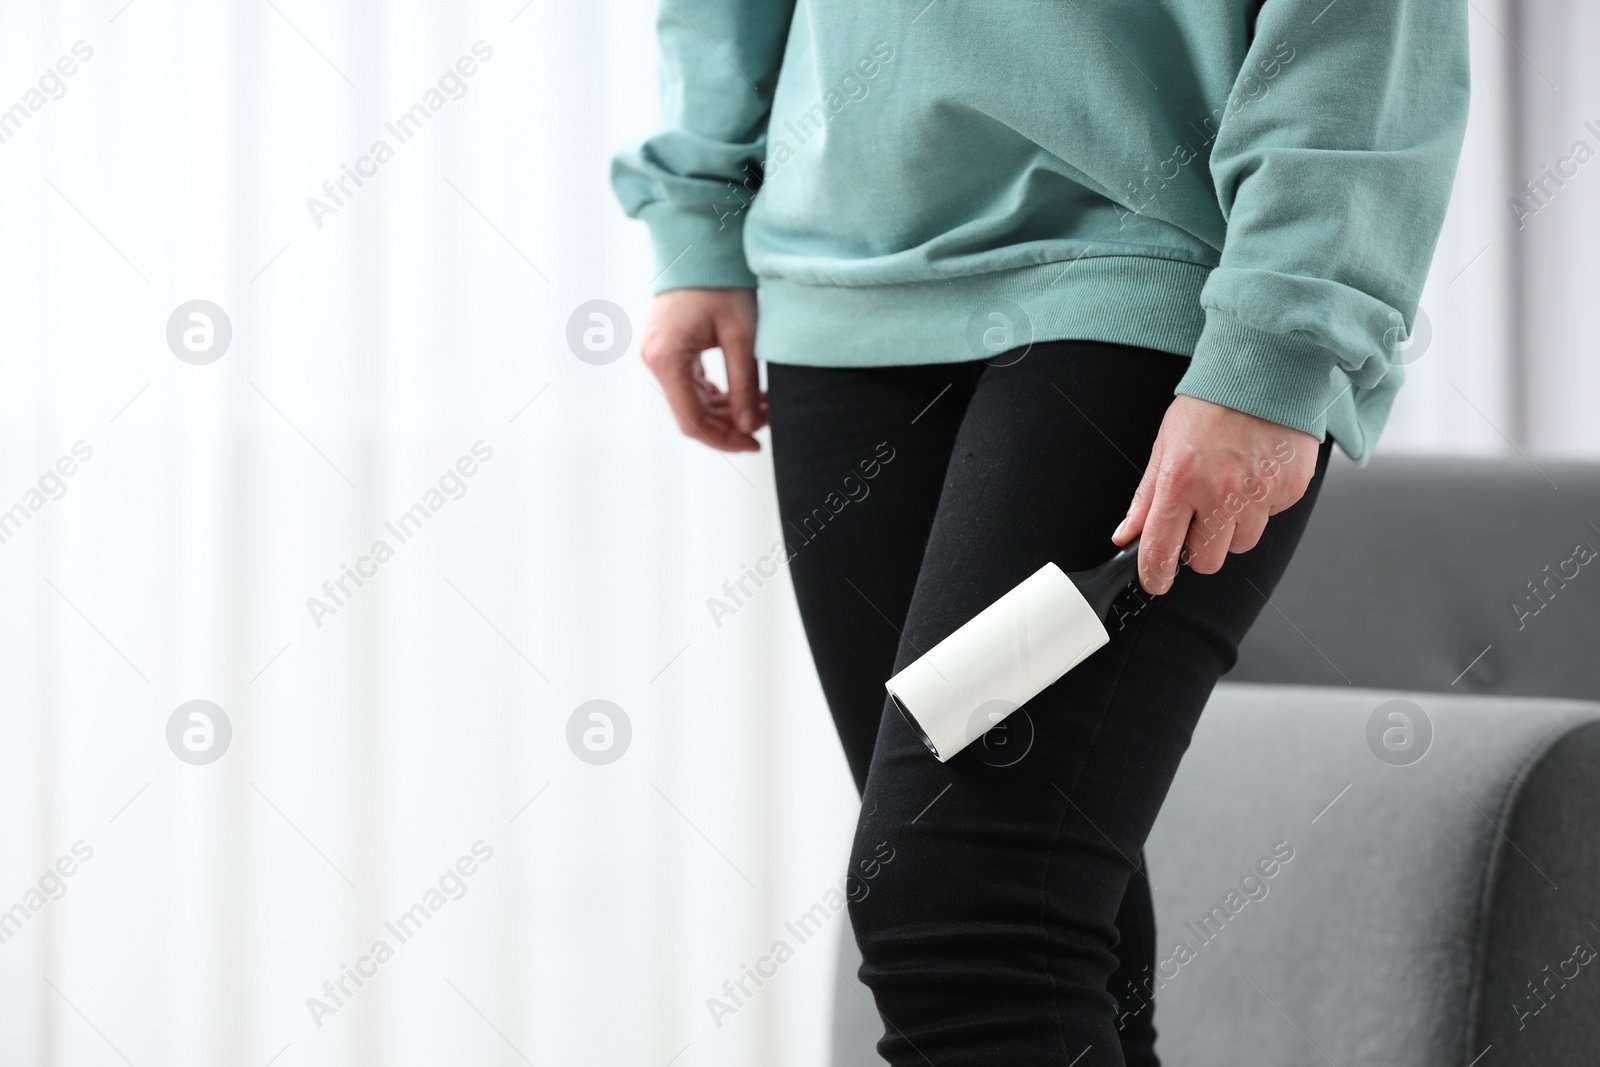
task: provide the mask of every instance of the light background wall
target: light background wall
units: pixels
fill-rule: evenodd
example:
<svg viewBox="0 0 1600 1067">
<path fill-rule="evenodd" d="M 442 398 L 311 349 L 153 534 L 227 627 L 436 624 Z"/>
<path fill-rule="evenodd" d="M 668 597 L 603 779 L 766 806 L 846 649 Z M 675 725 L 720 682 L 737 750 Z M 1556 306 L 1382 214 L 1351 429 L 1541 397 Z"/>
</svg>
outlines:
<svg viewBox="0 0 1600 1067">
<path fill-rule="evenodd" d="M 603 367 L 578 360 L 565 340 L 570 316 L 584 301 L 610 299 L 642 326 L 651 268 L 642 227 L 619 216 L 605 178 L 610 154 L 655 124 L 651 0 L 337 5 L 281 0 L 219 4 L 112 0 L 106 3 L 0 4 L 0 107 L 8 107 L 80 39 L 94 54 L 0 150 L 0 508 L 10 508 L 79 440 L 94 453 L 0 548 L 0 905 L 20 903 L 76 841 L 94 853 L 0 945 L 0 1062 L 24 1064 L 820 1064 L 835 928 L 805 943 L 754 998 L 718 1027 L 705 1004 L 839 881 L 856 802 L 782 575 L 717 626 L 705 603 L 779 539 L 766 456 L 720 456 L 678 436 L 635 354 Z M 1600 151 L 1600 75 L 1589 59 L 1600 16 L 1581 0 L 1525 5 L 1473 0 L 1474 113 L 1454 202 L 1424 301 L 1434 338 L 1413 365 L 1382 449 L 1600 455 L 1596 318 L 1600 161 L 1587 164 L 1519 231 L 1505 200 L 1580 139 Z M 335 213 L 315 224 L 305 204 L 481 39 L 494 56 Z M 305 604 L 361 554 L 479 440 L 494 451 L 454 498 L 320 626 Z M 220 304 L 233 326 L 230 348 L 204 367 L 177 360 L 164 337 L 173 309 L 196 297 Z M 216 702 L 234 731 L 227 753 L 206 767 L 180 762 L 165 739 L 173 709 L 192 698 Z M 631 747 L 610 766 L 581 763 L 567 744 L 568 717 L 590 699 L 613 700 L 632 723 Z M 480 840 L 493 855 L 405 945 L 384 930 Z M 382 937 L 395 955 L 318 1026 L 306 1003 Z"/>
</svg>

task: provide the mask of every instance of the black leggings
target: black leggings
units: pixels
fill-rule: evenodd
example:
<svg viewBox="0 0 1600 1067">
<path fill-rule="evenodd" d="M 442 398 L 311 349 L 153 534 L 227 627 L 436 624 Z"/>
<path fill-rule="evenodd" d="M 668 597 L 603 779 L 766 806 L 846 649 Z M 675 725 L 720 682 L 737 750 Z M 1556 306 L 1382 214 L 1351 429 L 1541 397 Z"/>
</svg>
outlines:
<svg viewBox="0 0 1600 1067">
<path fill-rule="evenodd" d="M 1101 343 L 1057 342 L 1036 345 L 1021 360 L 861 369 L 768 365 L 769 406 L 779 502 L 799 608 L 823 688 L 863 802 L 851 855 L 851 916 L 863 960 L 859 977 L 871 989 L 887 1030 L 877 1049 L 892 1065 L 1051 1064 L 1096 1067 L 1156 1064 L 1150 992 L 1156 934 L 1141 850 L 1209 694 L 1285 569 L 1314 504 L 1332 442 L 1320 446 L 1315 477 L 1301 502 L 1271 519 L 1258 545 L 1207 576 L 1183 568 L 1170 592 L 1156 599 L 1130 588 L 1110 613 L 1111 642 L 947 764 L 936 761 L 885 696 L 884 681 L 1049 560 L 1070 571 L 1100 563 L 1116 550 L 1109 537 L 1124 515 L 1186 360 L 1166 353 Z"/>
</svg>

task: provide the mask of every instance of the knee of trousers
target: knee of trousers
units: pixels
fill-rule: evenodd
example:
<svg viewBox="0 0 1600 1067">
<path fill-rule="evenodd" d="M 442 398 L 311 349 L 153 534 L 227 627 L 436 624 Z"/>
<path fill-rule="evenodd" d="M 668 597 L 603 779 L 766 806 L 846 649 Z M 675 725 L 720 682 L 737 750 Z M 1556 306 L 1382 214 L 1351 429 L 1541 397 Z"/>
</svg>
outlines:
<svg viewBox="0 0 1600 1067">
<path fill-rule="evenodd" d="M 877 993 L 893 996 L 895 991 L 989 988 L 997 997 L 1084 996 L 1110 1010 L 1105 984 L 1116 966 L 1114 908 L 1106 915 L 1091 914 L 1074 892 L 1052 892 L 1049 855 L 1031 850 L 1008 856 L 1003 841 L 951 839 L 910 826 L 875 829 L 869 826 L 858 829 L 845 882 L 850 918 L 862 956 L 861 979 Z M 916 996 L 918 1004 L 933 1004 L 943 998 Z M 1057 859 L 1056 882 L 1063 875 Z"/>
</svg>

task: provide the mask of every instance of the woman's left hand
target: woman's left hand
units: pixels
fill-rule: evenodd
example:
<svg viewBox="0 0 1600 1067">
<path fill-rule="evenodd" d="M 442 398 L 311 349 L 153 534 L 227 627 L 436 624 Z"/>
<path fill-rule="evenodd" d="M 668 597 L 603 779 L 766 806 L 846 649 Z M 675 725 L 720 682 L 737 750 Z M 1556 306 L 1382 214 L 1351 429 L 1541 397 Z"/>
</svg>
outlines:
<svg viewBox="0 0 1600 1067">
<path fill-rule="evenodd" d="M 1149 593 L 1160 594 L 1170 589 L 1180 561 L 1205 575 L 1219 571 L 1228 552 L 1244 552 L 1256 546 L 1269 517 L 1293 505 L 1302 496 L 1315 471 L 1319 440 L 1308 433 L 1198 398 L 1178 394 L 1169 406 L 1127 516 L 1111 537 L 1119 546 L 1142 534 L 1138 566 L 1141 586 Z"/>
</svg>

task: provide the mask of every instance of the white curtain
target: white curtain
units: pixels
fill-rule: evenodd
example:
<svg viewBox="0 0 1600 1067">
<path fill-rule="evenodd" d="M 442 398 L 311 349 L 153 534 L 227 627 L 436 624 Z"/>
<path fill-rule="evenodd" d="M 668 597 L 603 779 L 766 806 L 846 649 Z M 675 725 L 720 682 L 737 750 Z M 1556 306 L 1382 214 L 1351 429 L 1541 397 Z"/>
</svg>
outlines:
<svg viewBox="0 0 1600 1067">
<path fill-rule="evenodd" d="M 1600 280 L 1600 75 L 1589 55 L 1600 36 L 1600 7 L 1582 0 L 1470 0 L 1473 95 L 1468 131 L 1449 213 L 1421 305 L 1432 330 L 1426 350 L 1408 357 L 1406 381 L 1379 449 L 1600 457 L 1600 320 L 1595 299 Z M 1527 182 L 1545 183 L 1535 200 L 1524 189 Z"/>
<path fill-rule="evenodd" d="M 55 1065 L 578 1063 L 821 1064 L 836 925 L 802 942 L 784 924 L 825 899 L 843 871 L 856 800 L 811 669 L 786 577 L 746 585 L 731 616 L 708 611 L 780 537 L 766 455 L 724 457 L 678 437 L 635 353 L 604 365 L 568 344 L 596 299 L 618 304 L 638 340 L 652 271 L 641 226 L 619 217 L 606 181 L 609 154 L 655 124 L 653 0 L 379 6 L 113 0 L 0 7 L 0 848 L 0 1063 Z M 1474 0 L 1475 111 L 1455 201 L 1424 302 L 1435 336 L 1414 364 L 1384 448 L 1600 454 L 1594 312 L 1600 161 L 1585 165 L 1518 231 L 1505 200 L 1583 139 L 1600 150 L 1600 78 L 1583 57 L 1600 24 L 1579 0 L 1525 10 Z M 611 701 L 612 763 L 568 737 L 573 714 L 589 701 Z M 781 939 L 793 952 L 759 987 L 744 974 Z"/>
</svg>

